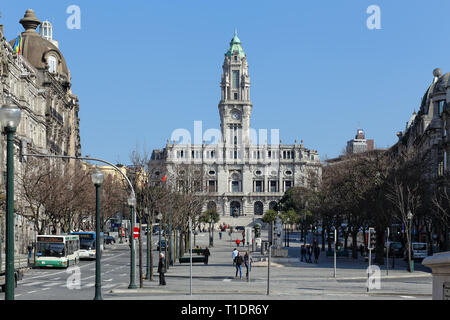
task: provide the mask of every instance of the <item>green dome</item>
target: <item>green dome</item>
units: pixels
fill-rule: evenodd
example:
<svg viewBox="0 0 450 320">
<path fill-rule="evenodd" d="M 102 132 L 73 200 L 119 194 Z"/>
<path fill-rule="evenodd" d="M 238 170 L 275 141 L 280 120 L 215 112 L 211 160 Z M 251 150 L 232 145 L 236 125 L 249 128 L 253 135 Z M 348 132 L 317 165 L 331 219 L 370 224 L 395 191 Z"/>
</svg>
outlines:
<svg viewBox="0 0 450 320">
<path fill-rule="evenodd" d="M 243 49 L 241 45 L 241 42 L 237 35 L 237 31 L 235 29 L 235 33 L 230 43 L 230 47 L 226 53 L 226 56 L 230 57 L 233 53 L 234 51 L 238 51 L 238 55 L 241 57 L 244 57 L 245 55 L 245 51 L 244 53 Z"/>
</svg>

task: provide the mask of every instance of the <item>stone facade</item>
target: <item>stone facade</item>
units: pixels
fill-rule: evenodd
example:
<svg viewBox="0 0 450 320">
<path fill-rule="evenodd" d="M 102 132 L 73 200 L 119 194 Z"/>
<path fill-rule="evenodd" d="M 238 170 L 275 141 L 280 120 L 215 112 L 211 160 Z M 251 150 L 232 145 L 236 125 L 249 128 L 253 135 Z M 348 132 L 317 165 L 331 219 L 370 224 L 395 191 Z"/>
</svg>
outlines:
<svg viewBox="0 0 450 320">
<path fill-rule="evenodd" d="M 153 151 L 150 164 L 152 171 L 152 183 L 158 183 L 163 175 L 167 175 L 169 183 L 176 188 L 186 169 L 191 168 L 198 173 L 198 192 L 204 192 L 207 199 L 203 208 L 215 207 L 221 216 L 221 222 L 233 225 L 249 225 L 257 218 L 261 217 L 268 209 L 272 208 L 288 189 L 294 186 L 308 186 L 308 179 L 314 176 L 321 178 L 321 163 L 317 151 L 304 148 L 303 141 L 289 145 L 283 144 L 277 135 L 277 130 L 271 130 L 271 142 L 267 144 L 267 130 L 257 132 L 249 127 L 253 107 L 250 97 L 250 81 L 247 58 L 242 48 L 240 40 L 235 34 L 225 55 L 221 80 L 221 99 L 218 106 L 220 118 L 220 130 L 207 130 L 204 136 L 210 141 L 197 141 L 194 131 L 194 143 L 191 143 L 189 135 L 172 135 L 173 140 L 180 138 L 178 142 L 168 140 L 164 149 Z"/>
<path fill-rule="evenodd" d="M 78 97 L 71 92 L 71 81 L 70 74 L 63 56 L 57 46 L 58 42 L 52 40 L 44 39 L 36 30 L 40 23 L 32 9 L 27 11 L 20 21 L 26 31 L 21 33 L 22 41 L 21 53 L 16 53 L 14 49 L 15 39 L 8 42 L 3 33 L 4 27 L 0 25 L 0 104 L 6 103 L 6 96 L 11 95 L 13 101 L 22 111 L 21 120 L 15 135 L 15 171 L 16 175 L 20 173 L 24 164 L 23 159 L 19 157 L 20 153 L 56 154 L 61 155 L 81 156 L 81 149 L 78 112 L 79 110 Z M 20 216 L 21 204 L 20 199 L 16 199 L 16 230 L 24 234 L 16 233 L 16 239 L 21 239 L 26 242 L 30 238 L 31 226 Z M 6 170 L 6 140 L 4 136 L 0 141 L 0 165 L 2 172 Z M 1 196 L 3 199 L 5 190 L 5 178 L 2 173 L 0 177 Z M 0 222 L 0 233 L 5 232 Z M 46 26 L 52 26 L 47 21 Z M 16 244 L 22 244 L 18 240 Z"/>
<path fill-rule="evenodd" d="M 438 68 L 433 71 L 433 81 L 424 94 L 418 113 L 414 112 L 406 124 L 405 130 L 397 133 L 399 140 L 391 149 L 393 152 L 400 153 L 415 148 L 431 166 L 430 178 L 442 176 L 448 168 L 448 154 L 450 151 L 450 146 L 448 142 L 450 105 L 450 73 L 442 74 L 441 70 Z"/>
</svg>

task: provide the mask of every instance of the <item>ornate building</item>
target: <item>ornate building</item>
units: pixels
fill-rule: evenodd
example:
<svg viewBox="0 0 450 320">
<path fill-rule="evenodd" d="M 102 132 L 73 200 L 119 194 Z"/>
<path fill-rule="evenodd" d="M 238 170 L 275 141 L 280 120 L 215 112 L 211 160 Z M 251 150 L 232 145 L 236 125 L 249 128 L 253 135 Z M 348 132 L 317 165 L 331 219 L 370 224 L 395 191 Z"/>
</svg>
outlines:
<svg viewBox="0 0 450 320">
<path fill-rule="evenodd" d="M 433 71 L 433 81 L 426 91 L 422 99 L 418 113 L 414 112 L 407 123 L 404 130 L 397 133 L 399 140 L 391 149 L 394 153 L 399 153 L 414 149 L 419 152 L 424 160 L 429 162 L 431 170 L 430 174 L 431 178 L 444 175 L 444 170 L 448 170 L 448 154 L 450 151 L 450 146 L 448 142 L 449 127 L 448 122 L 450 110 L 450 73 L 442 74 L 441 69 L 437 68 Z"/>
<path fill-rule="evenodd" d="M 220 132 L 212 130 L 205 132 L 204 139 L 191 144 L 189 135 L 175 135 L 175 138 L 183 138 L 181 142 L 168 141 L 164 149 L 151 152 L 152 182 L 157 184 L 163 175 L 167 175 L 169 183 L 178 189 L 187 168 L 191 168 L 197 175 L 198 188 L 196 191 L 204 193 L 207 200 L 203 208 L 215 207 L 221 216 L 221 222 L 236 225 L 248 225 L 256 218 L 260 217 L 269 209 L 274 207 L 285 191 L 294 186 L 308 186 L 308 179 L 313 176 L 321 178 L 321 163 L 317 151 L 304 148 L 303 141 L 289 145 L 283 144 L 276 134 L 277 130 L 271 130 L 271 143 L 267 144 L 267 132 L 259 130 L 259 137 L 256 137 L 256 131 L 249 126 L 253 107 L 250 97 L 250 81 L 247 58 L 236 32 L 224 59 L 221 83 L 221 99 L 218 106 L 220 118 Z M 205 143 L 208 138 L 210 143 Z"/>
<path fill-rule="evenodd" d="M 8 42 L 4 35 L 4 26 L 0 25 L 0 104 L 6 103 L 6 96 L 11 95 L 12 100 L 22 111 L 21 120 L 15 136 L 15 173 L 20 174 L 24 160 L 19 158 L 20 151 L 27 153 L 54 154 L 62 155 L 81 156 L 81 150 L 78 114 L 79 110 L 78 97 L 71 92 L 71 78 L 64 57 L 58 47 L 58 42 L 53 39 L 53 32 L 51 24 L 47 21 L 41 23 L 36 17 L 34 11 L 29 9 L 19 23 L 26 29 L 18 37 Z M 0 168 L 6 168 L 6 139 L 2 138 L 0 142 Z M 4 178 L 3 173 L 0 177 L 1 194 L 4 194 Z M 16 218 L 20 220 L 20 199 L 15 199 L 18 210 Z M 24 227 L 26 222 L 17 221 L 16 225 Z M 40 34 L 35 30 L 41 25 Z M 15 237 L 20 239 L 18 232 Z M 22 237 L 23 242 L 28 240 Z"/>
</svg>

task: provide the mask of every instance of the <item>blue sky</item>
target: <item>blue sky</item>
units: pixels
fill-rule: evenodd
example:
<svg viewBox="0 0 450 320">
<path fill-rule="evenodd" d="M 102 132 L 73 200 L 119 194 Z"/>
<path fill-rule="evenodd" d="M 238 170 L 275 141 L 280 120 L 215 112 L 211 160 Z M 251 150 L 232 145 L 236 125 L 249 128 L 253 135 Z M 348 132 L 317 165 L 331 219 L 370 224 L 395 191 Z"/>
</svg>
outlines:
<svg viewBox="0 0 450 320">
<path fill-rule="evenodd" d="M 193 121 L 203 120 L 203 129 L 220 128 L 218 108 L 220 97 L 220 80 L 224 56 L 236 27 L 249 63 L 253 109 L 251 127 L 257 129 L 279 129 L 284 144 L 303 139 L 306 147 L 318 150 L 322 158 L 339 156 L 349 139 L 353 138 L 359 125 L 380 149 L 396 143 L 396 131 L 403 130 L 412 112 L 419 109 L 421 98 L 432 80 L 432 70 L 439 66 L 444 73 L 450 71 L 450 47 L 447 24 L 450 2 L 446 0 L 416 1 L 347 0 L 337 1 L 279 1 L 269 0 L 227 2 L 211 0 L 89 1 L 85 0 L 19 1 L 3 0 L 0 5 L 6 36 L 11 41 L 23 28 L 18 22 L 28 8 L 34 9 L 39 20 L 49 19 L 54 25 L 54 39 L 58 40 L 72 74 L 72 91 L 79 96 L 82 153 L 115 162 L 130 163 L 130 152 L 136 148 L 150 150 L 163 147 L 174 129 L 185 128 L 193 133 Z M 81 8 L 81 30 L 71 30 L 66 27 L 67 7 L 74 4 Z M 368 5 L 377 4 L 381 10 L 381 30 L 369 30 L 366 25 Z"/>
</svg>

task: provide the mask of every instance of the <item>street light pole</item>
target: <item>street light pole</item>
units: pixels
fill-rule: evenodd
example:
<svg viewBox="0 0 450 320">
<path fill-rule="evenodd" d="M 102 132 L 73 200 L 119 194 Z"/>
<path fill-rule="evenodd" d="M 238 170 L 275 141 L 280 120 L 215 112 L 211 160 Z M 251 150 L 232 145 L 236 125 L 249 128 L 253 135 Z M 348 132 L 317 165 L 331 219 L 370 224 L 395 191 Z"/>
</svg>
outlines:
<svg viewBox="0 0 450 320">
<path fill-rule="evenodd" d="M 189 238 L 190 246 L 190 296 L 192 296 L 192 221 L 190 216 L 189 219 L 189 230 L 190 234 Z"/>
<path fill-rule="evenodd" d="M 7 137 L 7 163 L 6 192 L 6 235 L 5 248 L 6 254 L 5 295 L 5 300 L 14 300 L 15 279 L 14 272 L 14 136 L 16 129 L 20 122 L 21 114 L 21 110 L 14 104 L 10 95 L 7 95 L 7 103 L 0 108 L 0 119 L 2 128 L 5 132 Z"/>
<path fill-rule="evenodd" d="M 95 287 L 95 295 L 94 300 L 103 300 L 101 290 L 101 241 L 102 237 L 99 235 L 101 234 L 100 227 L 101 223 L 100 218 L 100 187 L 104 179 L 104 175 L 97 167 L 95 171 L 91 177 L 93 183 L 94 183 L 96 191 L 96 242 L 96 264 Z"/>
<path fill-rule="evenodd" d="M 172 214 L 173 216 L 172 207 L 172 202 L 170 202 L 169 221 L 169 261 L 169 265 L 172 266 L 173 266 L 173 238 L 172 221 Z"/>
<path fill-rule="evenodd" d="M 151 238 L 152 226 L 152 222 L 150 219 L 150 215 L 148 209 L 149 208 L 146 209 L 147 213 L 147 240 L 146 238 L 147 244 L 147 277 L 146 275 L 147 280 L 150 280 L 151 278 L 151 267 L 152 269 L 151 260 L 151 255 L 152 253 L 150 249 L 151 245 L 150 236 Z"/>
<path fill-rule="evenodd" d="M 128 204 L 130 207 L 131 212 L 130 241 L 131 246 L 130 259 L 130 283 L 128 287 L 128 289 L 135 289 L 137 288 L 135 282 L 135 245 L 134 237 L 135 215 L 135 210 L 136 200 L 133 194 L 128 200 Z"/>
<path fill-rule="evenodd" d="M 408 235 L 409 233 L 408 240 L 408 260 L 409 272 L 413 272 L 413 266 L 412 268 L 413 263 L 411 259 L 412 240 L 411 237 L 411 227 L 413 215 L 411 212 L 412 211 L 408 211 L 407 219 L 408 221 Z"/>
</svg>

